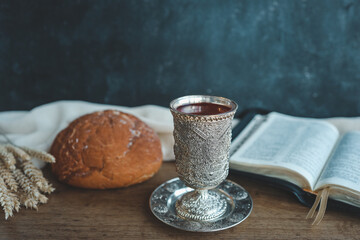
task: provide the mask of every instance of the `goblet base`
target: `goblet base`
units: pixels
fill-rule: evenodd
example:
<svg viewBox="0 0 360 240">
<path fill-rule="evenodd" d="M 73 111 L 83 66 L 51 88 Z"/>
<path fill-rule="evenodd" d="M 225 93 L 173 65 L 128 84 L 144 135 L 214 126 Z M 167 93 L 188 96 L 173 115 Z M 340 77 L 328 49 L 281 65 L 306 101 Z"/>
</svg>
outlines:
<svg viewBox="0 0 360 240">
<path fill-rule="evenodd" d="M 177 214 L 184 219 L 188 219 L 200 221 L 206 221 L 213 220 L 222 216 L 226 212 L 227 204 L 226 195 L 218 191 L 208 190 L 196 190 L 185 194 L 176 202 L 175 206 Z"/>
<path fill-rule="evenodd" d="M 209 232 L 223 230 L 234 226 L 245 220 L 251 213 L 253 205 L 252 200 L 248 192 L 239 185 L 227 179 L 214 189 L 209 190 L 209 195 L 214 196 L 213 200 L 220 198 L 220 203 L 217 207 L 206 210 L 200 207 L 195 212 L 195 216 L 200 212 L 202 212 L 211 216 L 207 219 L 197 219 L 197 217 L 190 217 L 182 212 L 184 208 L 186 213 L 194 214 L 194 212 L 187 207 L 180 207 L 184 201 L 187 201 L 199 197 L 199 193 L 195 193 L 194 189 L 188 187 L 178 178 L 174 178 L 162 184 L 152 192 L 149 203 L 151 210 L 156 217 L 163 222 L 169 225 L 182 230 L 197 232 Z M 225 211 L 223 212 L 224 206 L 221 202 L 225 203 Z"/>
</svg>

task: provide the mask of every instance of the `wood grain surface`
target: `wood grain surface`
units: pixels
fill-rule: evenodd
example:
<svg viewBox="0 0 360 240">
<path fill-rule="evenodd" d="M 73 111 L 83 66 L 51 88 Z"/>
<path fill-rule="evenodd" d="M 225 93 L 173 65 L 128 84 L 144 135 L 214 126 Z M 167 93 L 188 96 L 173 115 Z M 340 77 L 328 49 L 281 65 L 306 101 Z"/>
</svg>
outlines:
<svg viewBox="0 0 360 240">
<path fill-rule="evenodd" d="M 39 207 L 39 211 L 23 209 L 13 217 L 6 221 L 1 218 L 0 231 L 0 239 L 128 239 L 261 239 L 360 239 L 360 215 L 353 213 L 347 213 L 334 210 L 328 210 L 319 226 L 311 226 L 311 222 L 305 219 L 308 208 L 300 204 L 290 193 L 258 183 L 235 174 L 230 174 L 229 178 L 246 188 L 253 198 L 254 208 L 249 218 L 239 225 L 230 229 L 218 232 L 208 233 L 195 233 L 182 231 L 165 225 L 152 215 L 148 203 L 150 195 L 155 188 L 165 181 L 177 176 L 174 163 L 164 163 L 159 172 L 147 182 L 121 189 L 111 190 L 88 190 L 71 187 L 56 181 L 47 167 L 44 171 L 45 174 L 56 187 L 56 191 L 49 196 L 49 202 Z"/>
</svg>

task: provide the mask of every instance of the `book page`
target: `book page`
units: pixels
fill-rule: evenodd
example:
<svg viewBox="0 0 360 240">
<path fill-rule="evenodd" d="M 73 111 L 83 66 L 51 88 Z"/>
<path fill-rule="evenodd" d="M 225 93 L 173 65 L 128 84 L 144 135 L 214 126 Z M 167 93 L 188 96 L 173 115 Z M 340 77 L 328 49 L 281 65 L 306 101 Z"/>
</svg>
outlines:
<svg viewBox="0 0 360 240">
<path fill-rule="evenodd" d="M 293 117 L 277 113 L 270 113 L 266 122 L 262 124 L 258 130 L 251 136 L 247 140 L 240 148 L 236 150 L 230 158 L 231 165 L 245 165 L 277 167 L 291 170 L 303 176 L 308 182 L 311 188 L 313 188 L 337 140 L 339 134 L 336 128 L 330 124 L 320 120 L 304 118 Z"/>
<path fill-rule="evenodd" d="M 327 164 L 316 185 L 316 188 L 320 188 L 329 185 L 335 185 L 344 187 L 352 189 L 356 191 L 360 192 L 360 131 L 355 132 L 350 132 L 344 135 L 340 141 L 336 149 Z"/>
</svg>

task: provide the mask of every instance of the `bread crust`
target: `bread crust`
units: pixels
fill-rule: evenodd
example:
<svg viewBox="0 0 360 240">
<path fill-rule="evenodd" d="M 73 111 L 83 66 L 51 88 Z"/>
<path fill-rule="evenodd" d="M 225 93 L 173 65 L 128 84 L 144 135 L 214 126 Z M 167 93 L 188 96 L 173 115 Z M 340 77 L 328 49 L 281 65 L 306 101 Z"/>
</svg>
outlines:
<svg viewBox="0 0 360 240">
<path fill-rule="evenodd" d="M 139 119 L 133 115 L 114 110 L 106 110 L 85 115 L 71 122 L 68 127 L 61 131 L 55 139 L 49 152 L 56 157 L 56 163 L 52 164 L 52 171 L 59 180 L 73 186 L 85 188 L 98 189 L 106 189 L 123 187 L 142 182 L 153 176 L 159 169 L 162 163 L 162 156 L 160 140 L 154 130 L 152 129 Z"/>
</svg>

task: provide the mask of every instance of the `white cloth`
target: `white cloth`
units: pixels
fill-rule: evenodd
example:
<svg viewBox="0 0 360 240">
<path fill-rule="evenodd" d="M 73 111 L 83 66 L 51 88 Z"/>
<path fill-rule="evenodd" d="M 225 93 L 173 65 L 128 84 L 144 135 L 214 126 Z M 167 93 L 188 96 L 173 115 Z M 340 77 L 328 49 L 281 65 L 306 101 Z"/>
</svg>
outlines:
<svg viewBox="0 0 360 240">
<path fill-rule="evenodd" d="M 333 124 L 339 131 L 339 132 L 341 135 L 346 133 L 350 131 L 360 131 L 360 117 L 354 117 L 348 118 L 340 117 L 336 117 L 334 118 L 330 118 L 326 119 L 329 123 Z"/>
<path fill-rule="evenodd" d="M 14 111 L 0 112 L 0 132 L 2 132 L 15 144 L 19 146 L 25 146 L 39 150 L 48 151 L 56 135 L 72 121 L 82 115 L 101 110 L 110 109 L 114 109 L 129 113 L 136 116 L 154 129 L 160 138 L 164 160 L 174 160 L 173 149 L 174 142 L 172 134 L 173 128 L 173 123 L 171 114 L 169 109 L 160 106 L 148 105 L 136 107 L 125 107 L 110 105 L 98 104 L 81 101 L 59 101 L 39 106 L 29 111 Z M 46 165 L 42 162 L 34 159 L 34 163 L 39 167 Z M 0 142 L 6 141 L 5 137 L 0 134 Z"/>
</svg>

